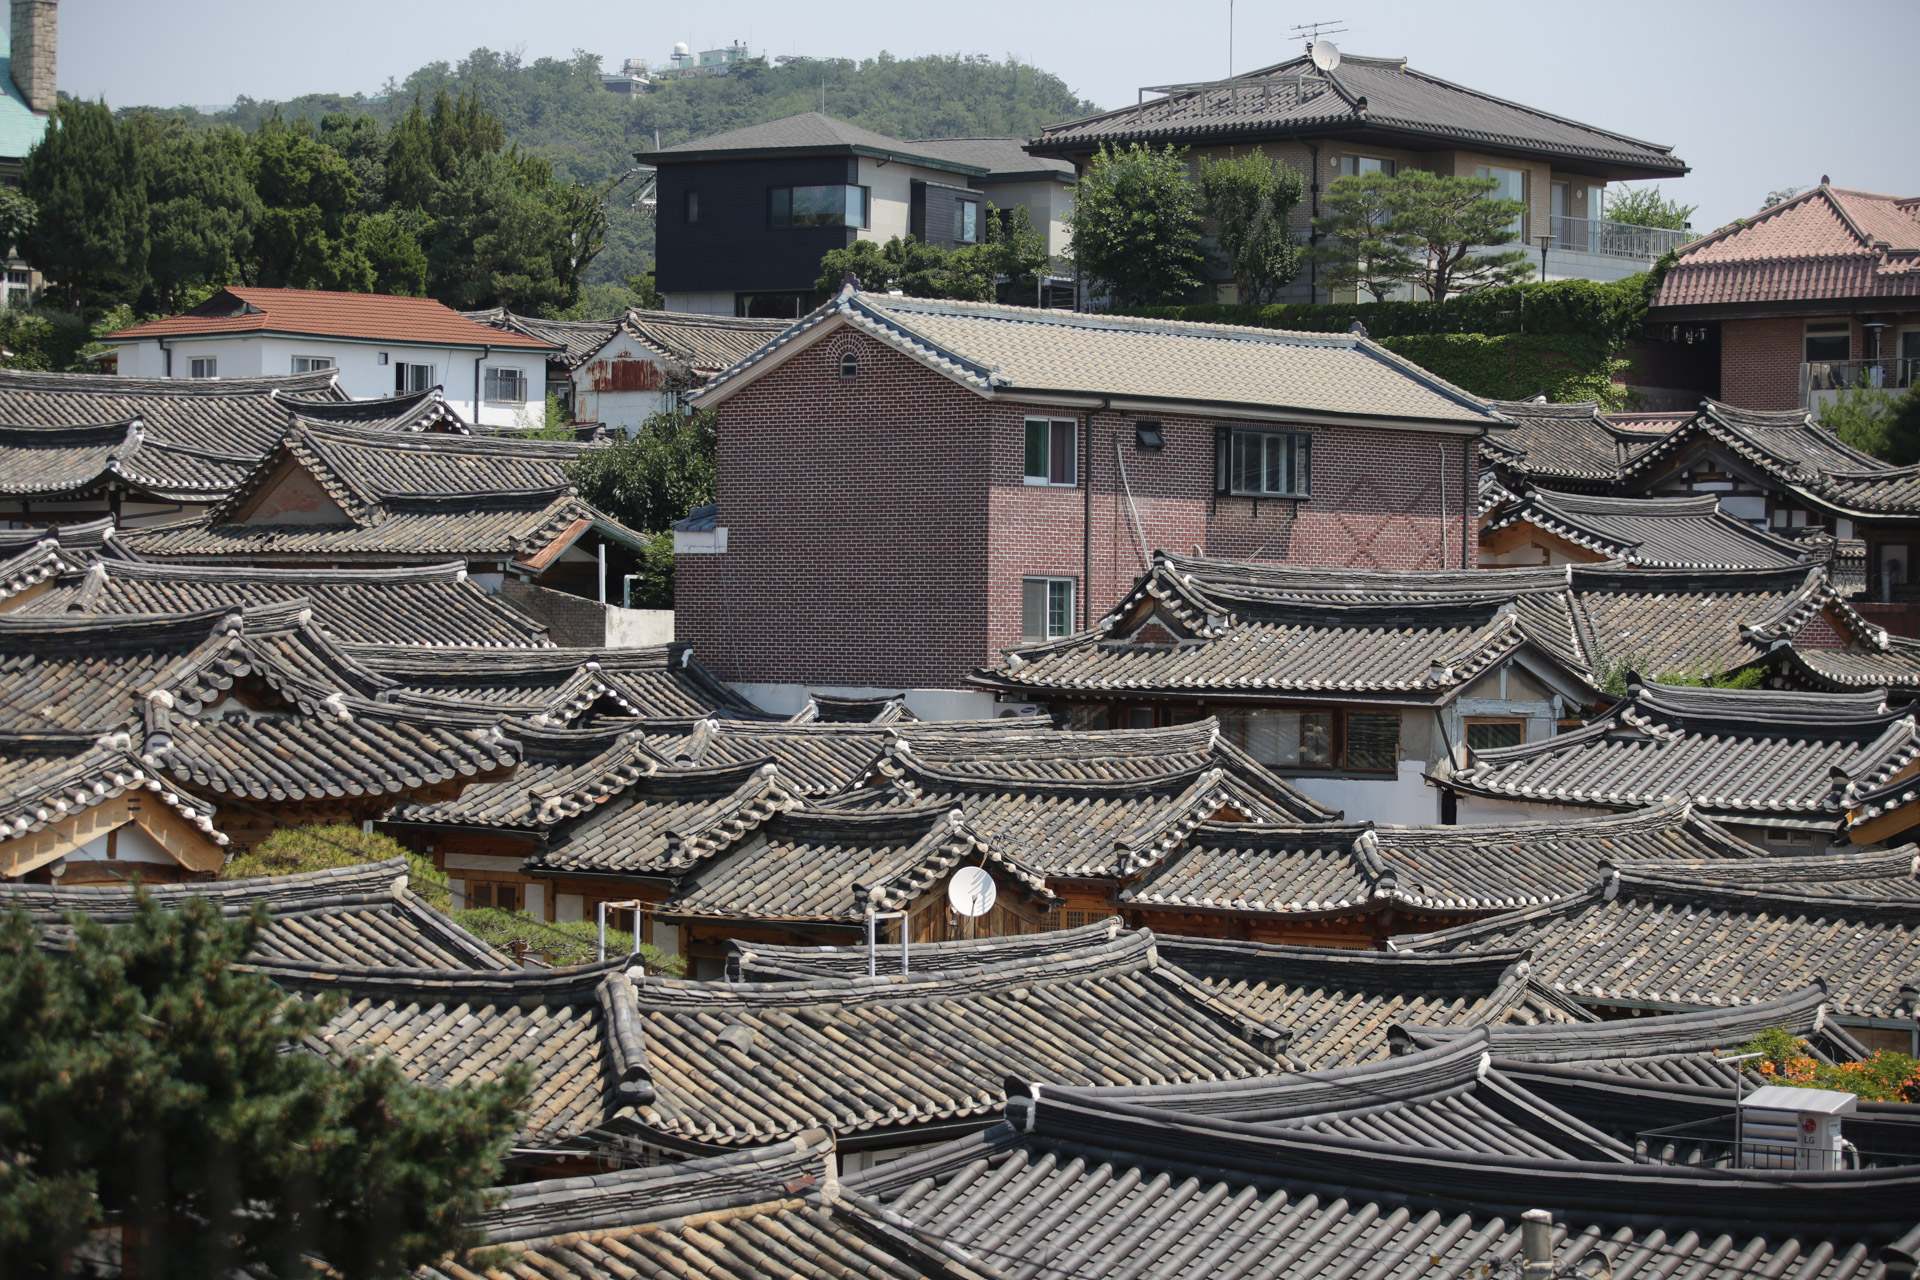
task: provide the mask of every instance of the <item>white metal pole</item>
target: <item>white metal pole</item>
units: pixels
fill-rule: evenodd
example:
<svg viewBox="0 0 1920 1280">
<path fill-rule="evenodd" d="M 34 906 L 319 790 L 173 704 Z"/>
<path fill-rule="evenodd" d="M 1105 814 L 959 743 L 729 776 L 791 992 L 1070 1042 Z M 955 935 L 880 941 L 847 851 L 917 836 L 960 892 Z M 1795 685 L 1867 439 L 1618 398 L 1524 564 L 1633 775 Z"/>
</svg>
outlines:
<svg viewBox="0 0 1920 1280">
<path fill-rule="evenodd" d="M 909 915 L 904 909 L 900 914 L 901 950 L 901 972 L 904 976 L 909 973 L 910 966 L 909 951 Z"/>
<path fill-rule="evenodd" d="M 606 952 L 607 908 L 607 903 L 602 902 L 597 905 L 598 939 L 596 961 L 604 961 Z"/>
<path fill-rule="evenodd" d="M 876 918 L 873 910 L 869 909 L 866 916 L 866 924 L 868 959 L 868 974 L 869 978 L 877 976 L 876 955 Z"/>
<path fill-rule="evenodd" d="M 607 602 L 607 567 L 606 544 L 603 538 L 597 547 L 598 565 L 598 580 L 599 602 L 604 606 Z"/>
</svg>

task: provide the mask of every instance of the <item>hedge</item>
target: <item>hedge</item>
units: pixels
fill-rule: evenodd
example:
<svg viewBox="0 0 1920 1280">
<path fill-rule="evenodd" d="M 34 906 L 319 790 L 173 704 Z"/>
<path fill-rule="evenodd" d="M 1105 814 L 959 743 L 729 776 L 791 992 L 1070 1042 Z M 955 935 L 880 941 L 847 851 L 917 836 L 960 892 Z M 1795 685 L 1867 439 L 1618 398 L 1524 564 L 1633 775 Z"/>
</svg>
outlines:
<svg viewBox="0 0 1920 1280">
<path fill-rule="evenodd" d="M 1647 308 L 1664 272 L 1658 269 L 1609 283 L 1577 279 L 1523 284 L 1451 298 L 1441 304 L 1425 301 L 1259 305 L 1215 303 L 1118 309 L 1120 315 L 1315 332 L 1343 332 L 1358 318 L 1376 340 L 1391 336 L 1451 334 L 1547 334 L 1593 338 L 1616 348 L 1642 331 Z"/>
<path fill-rule="evenodd" d="M 1490 399 L 1525 400 L 1541 394 L 1554 403 L 1596 401 L 1609 410 L 1626 408 L 1627 391 L 1612 380 L 1615 373 L 1625 368 L 1627 362 L 1614 356 L 1610 345 L 1596 338 L 1575 335 L 1446 333 L 1385 337 L 1381 345 L 1475 395 Z"/>
</svg>

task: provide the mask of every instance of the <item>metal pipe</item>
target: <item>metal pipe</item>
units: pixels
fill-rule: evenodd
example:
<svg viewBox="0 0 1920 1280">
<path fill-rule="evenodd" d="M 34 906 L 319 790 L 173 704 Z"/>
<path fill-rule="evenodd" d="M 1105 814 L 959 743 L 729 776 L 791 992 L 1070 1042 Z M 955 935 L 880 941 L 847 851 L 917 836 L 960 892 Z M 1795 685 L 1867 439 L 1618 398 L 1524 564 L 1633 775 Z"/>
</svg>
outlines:
<svg viewBox="0 0 1920 1280">
<path fill-rule="evenodd" d="M 597 905 L 598 937 L 596 957 L 596 962 L 603 962 L 606 954 L 607 903 L 603 901 Z"/>
<path fill-rule="evenodd" d="M 606 544 L 603 536 L 597 548 L 599 603 L 604 606 L 608 603 L 607 598 L 607 567 Z"/>
<path fill-rule="evenodd" d="M 481 416 L 481 367 L 484 361 L 490 357 L 491 346 L 483 346 L 482 353 L 474 360 L 472 419 L 474 425 L 479 425 Z"/>
<path fill-rule="evenodd" d="M 1552 1219 L 1550 1212 L 1540 1209 L 1531 1209 L 1522 1214 L 1521 1240 L 1524 1263 L 1523 1275 L 1526 1280 L 1550 1280 L 1553 1274 Z"/>
</svg>

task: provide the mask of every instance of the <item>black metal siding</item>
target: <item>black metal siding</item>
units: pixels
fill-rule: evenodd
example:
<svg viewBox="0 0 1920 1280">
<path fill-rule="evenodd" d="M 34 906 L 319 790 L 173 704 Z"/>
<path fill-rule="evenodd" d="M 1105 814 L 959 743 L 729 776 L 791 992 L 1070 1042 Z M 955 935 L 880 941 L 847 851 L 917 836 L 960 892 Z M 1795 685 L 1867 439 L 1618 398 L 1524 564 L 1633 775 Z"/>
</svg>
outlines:
<svg viewBox="0 0 1920 1280">
<path fill-rule="evenodd" d="M 916 180 L 912 183 L 912 208 L 910 225 L 915 236 L 922 242 L 951 250 L 972 242 L 960 241 L 953 236 L 955 206 L 964 199 L 980 204 L 977 234 L 984 240 L 985 232 L 986 203 L 982 192 L 970 188 L 950 186 Z"/>
<path fill-rule="evenodd" d="M 774 229 L 770 225 L 768 190 L 772 187 L 858 183 L 858 161 L 852 157 L 805 157 L 660 165 L 657 196 L 657 287 L 664 292 L 728 291 L 761 292 L 811 290 L 819 274 L 821 258 L 829 251 L 850 244 L 857 234 L 853 228 L 819 227 Z M 685 221 L 686 192 L 699 191 L 700 221 L 690 225 Z"/>
</svg>

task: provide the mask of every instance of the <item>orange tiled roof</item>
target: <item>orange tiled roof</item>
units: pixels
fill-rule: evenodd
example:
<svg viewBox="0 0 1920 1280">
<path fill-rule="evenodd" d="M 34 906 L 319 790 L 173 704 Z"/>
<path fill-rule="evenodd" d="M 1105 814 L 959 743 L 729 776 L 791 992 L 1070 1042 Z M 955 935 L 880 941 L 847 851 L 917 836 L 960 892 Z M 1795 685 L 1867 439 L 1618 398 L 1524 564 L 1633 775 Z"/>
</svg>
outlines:
<svg viewBox="0 0 1920 1280">
<path fill-rule="evenodd" d="M 1653 304 L 1658 308 L 1816 299 L 1885 298 L 1920 298 L 1920 198 L 1904 198 L 1821 185 L 1684 247 Z"/>
<path fill-rule="evenodd" d="M 138 325 L 106 335 L 105 342 L 216 334 L 283 333 L 428 345 L 555 350 L 555 344 L 523 334 L 500 330 L 467 318 L 434 299 L 391 295 L 238 286 L 226 288 L 189 312 Z"/>
</svg>

